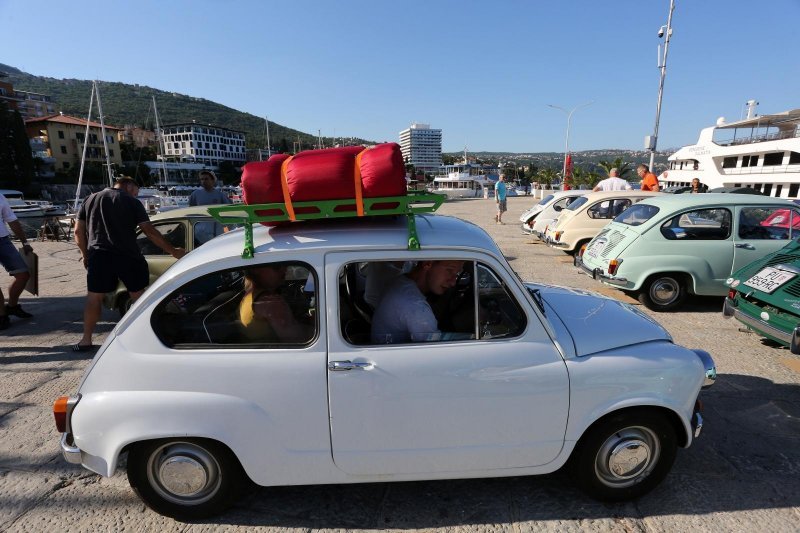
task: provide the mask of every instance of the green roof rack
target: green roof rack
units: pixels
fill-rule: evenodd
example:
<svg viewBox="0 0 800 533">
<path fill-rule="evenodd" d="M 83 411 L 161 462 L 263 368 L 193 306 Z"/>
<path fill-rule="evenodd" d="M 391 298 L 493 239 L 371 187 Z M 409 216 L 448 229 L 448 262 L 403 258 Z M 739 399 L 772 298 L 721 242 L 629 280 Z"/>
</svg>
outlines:
<svg viewBox="0 0 800 533">
<path fill-rule="evenodd" d="M 445 199 L 445 195 L 409 190 L 405 196 L 363 198 L 364 216 L 407 215 L 408 225 L 408 250 L 420 250 L 420 244 L 417 234 L 414 215 L 433 212 L 441 206 Z M 291 220 L 284 202 L 265 204 L 233 204 L 209 207 L 208 212 L 221 223 L 236 223 L 244 225 L 245 239 L 245 248 L 241 257 L 248 259 L 254 257 L 253 224 L 264 222 L 283 222 Z M 333 218 L 357 218 L 356 199 L 340 199 L 334 200 L 295 202 L 291 204 L 295 215 L 295 220 L 315 220 Z"/>
</svg>

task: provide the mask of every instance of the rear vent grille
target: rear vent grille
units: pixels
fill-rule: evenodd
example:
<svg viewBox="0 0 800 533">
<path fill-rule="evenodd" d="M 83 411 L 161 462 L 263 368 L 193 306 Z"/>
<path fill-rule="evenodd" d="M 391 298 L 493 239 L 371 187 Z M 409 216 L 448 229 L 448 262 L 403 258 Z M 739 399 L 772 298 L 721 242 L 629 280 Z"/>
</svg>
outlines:
<svg viewBox="0 0 800 533">
<path fill-rule="evenodd" d="M 792 254 L 778 254 L 767 261 L 766 266 L 773 266 L 782 263 L 791 263 L 796 261 L 800 259 L 800 256 Z"/>
<path fill-rule="evenodd" d="M 783 291 L 792 296 L 800 297 L 800 278 L 789 285 L 782 288 Z"/>
<path fill-rule="evenodd" d="M 601 257 L 607 258 L 612 250 L 624 239 L 625 235 L 615 230 L 608 235 L 608 240 L 606 245 L 601 253 Z"/>
</svg>

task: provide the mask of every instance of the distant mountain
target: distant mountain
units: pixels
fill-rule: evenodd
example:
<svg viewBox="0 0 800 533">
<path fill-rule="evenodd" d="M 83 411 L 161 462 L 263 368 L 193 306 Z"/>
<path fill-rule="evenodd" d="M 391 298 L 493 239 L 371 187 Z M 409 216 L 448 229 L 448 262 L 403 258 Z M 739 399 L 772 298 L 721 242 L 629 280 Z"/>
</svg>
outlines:
<svg viewBox="0 0 800 533">
<path fill-rule="evenodd" d="M 573 165 L 589 171 L 598 169 L 600 160 L 611 161 L 619 157 L 633 167 L 641 163 L 649 164 L 650 152 L 642 150 L 601 149 L 572 152 Z M 562 167 L 564 159 L 564 152 L 540 152 L 522 153 L 500 152 L 468 152 L 469 157 L 475 157 L 483 161 L 504 162 L 513 162 L 519 165 L 528 165 L 532 163 L 541 169 L 547 167 L 558 169 Z M 668 156 L 672 154 L 674 150 L 656 152 L 654 160 L 654 166 L 658 171 L 666 169 Z M 463 152 L 453 152 L 444 154 L 445 158 L 449 156 L 458 160 L 463 160 Z"/>
<path fill-rule="evenodd" d="M 266 143 L 264 118 L 244 112 L 204 99 L 143 86 L 114 82 L 100 82 L 99 86 L 106 123 L 116 126 L 129 124 L 143 126 L 147 120 L 150 127 L 154 124 L 153 113 L 149 112 L 153 96 L 155 96 L 161 125 L 195 121 L 200 124 L 210 124 L 245 132 L 248 148 L 264 147 Z M 50 95 L 58 111 L 84 119 L 88 111 L 92 82 L 88 80 L 62 79 L 31 75 L 11 66 L 0 63 L 0 71 L 7 73 L 15 89 Z M 275 148 L 287 151 L 293 149 L 293 143 L 299 140 L 303 149 L 313 148 L 318 141 L 317 137 L 270 121 L 269 128 L 271 145 Z M 347 144 L 375 143 L 362 139 L 346 139 Z M 325 146 L 332 146 L 334 139 L 322 137 Z"/>
</svg>

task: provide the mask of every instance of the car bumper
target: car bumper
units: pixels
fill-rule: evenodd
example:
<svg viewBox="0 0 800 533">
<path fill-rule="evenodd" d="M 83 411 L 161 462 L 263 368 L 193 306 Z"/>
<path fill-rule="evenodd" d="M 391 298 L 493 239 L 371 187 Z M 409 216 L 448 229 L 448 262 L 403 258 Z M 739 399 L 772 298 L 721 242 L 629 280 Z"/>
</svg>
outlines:
<svg viewBox="0 0 800 533">
<path fill-rule="evenodd" d="M 613 285 L 621 287 L 627 286 L 628 282 L 627 278 L 612 276 L 603 273 L 602 269 L 596 268 L 592 269 L 584 264 L 581 257 L 577 254 L 576 254 L 573 260 L 573 264 L 583 272 L 595 279 Z"/>
<path fill-rule="evenodd" d="M 82 464 L 82 452 L 78 447 L 71 443 L 72 439 L 71 435 L 68 433 L 63 433 L 60 441 L 62 454 L 67 462 L 73 464 Z"/>
<path fill-rule="evenodd" d="M 723 306 L 723 317 L 728 318 L 735 318 L 745 325 L 753 329 L 788 345 L 792 353 L 800 355 L 800 326 L 795 327 L 793 330 L 789 331 L 777 328 L 765 321 L 742 312 L 731 299 L 726 297 Z"/>
</svg>

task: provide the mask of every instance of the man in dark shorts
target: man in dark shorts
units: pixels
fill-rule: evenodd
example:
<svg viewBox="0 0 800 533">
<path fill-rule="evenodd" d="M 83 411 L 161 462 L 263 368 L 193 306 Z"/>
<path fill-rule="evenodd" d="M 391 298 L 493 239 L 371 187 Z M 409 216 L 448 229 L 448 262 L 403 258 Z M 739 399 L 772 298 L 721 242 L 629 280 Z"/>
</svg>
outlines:
<svg viewBox="0 0 800 533">
<path fill-rule="evenodd" d="M 136 242 L 137 225 L 147 237 L 162 250 L 176 258 L 180 258 L 186 253 L 184 249 L 172 246 L 151 224 L 143 205 L 137 198 L 140 186 L 131 178 L 123 176 L 117 179 L 113 188 L 107 188 L 88 197 L 82 204 L 76 223 L 75 236 L 87 274 L 87 298 L 84 311 L 83 338 L 73 347 L 73 351 L 87 351 L 93 349 L 92 336 L 94 328 L 101 315 L 104 294 L 114 290 L 120 280 L 128 290 L 131 301 L 136 301 L 149 283 L 149 272 L 147 263 Z"/>
<path fill-rule="evenodd" d="M 0 289 L 0 330 L 7 329 L 10 324 L 9 316 L 13 315 L 19 318 L 30 318 L 34 316 L 23 310 L 18 299 L 30 277 L 26 263 L 12 242 L 6 224 L 20 240 L 26 255 L 32 252 L 32 248 L 28 243 L 23 229 L 4 196 L 0 194 L 0 263 L 14 279 L 8 290 L 8 303 L 6 304 Z"/>
</svg>

